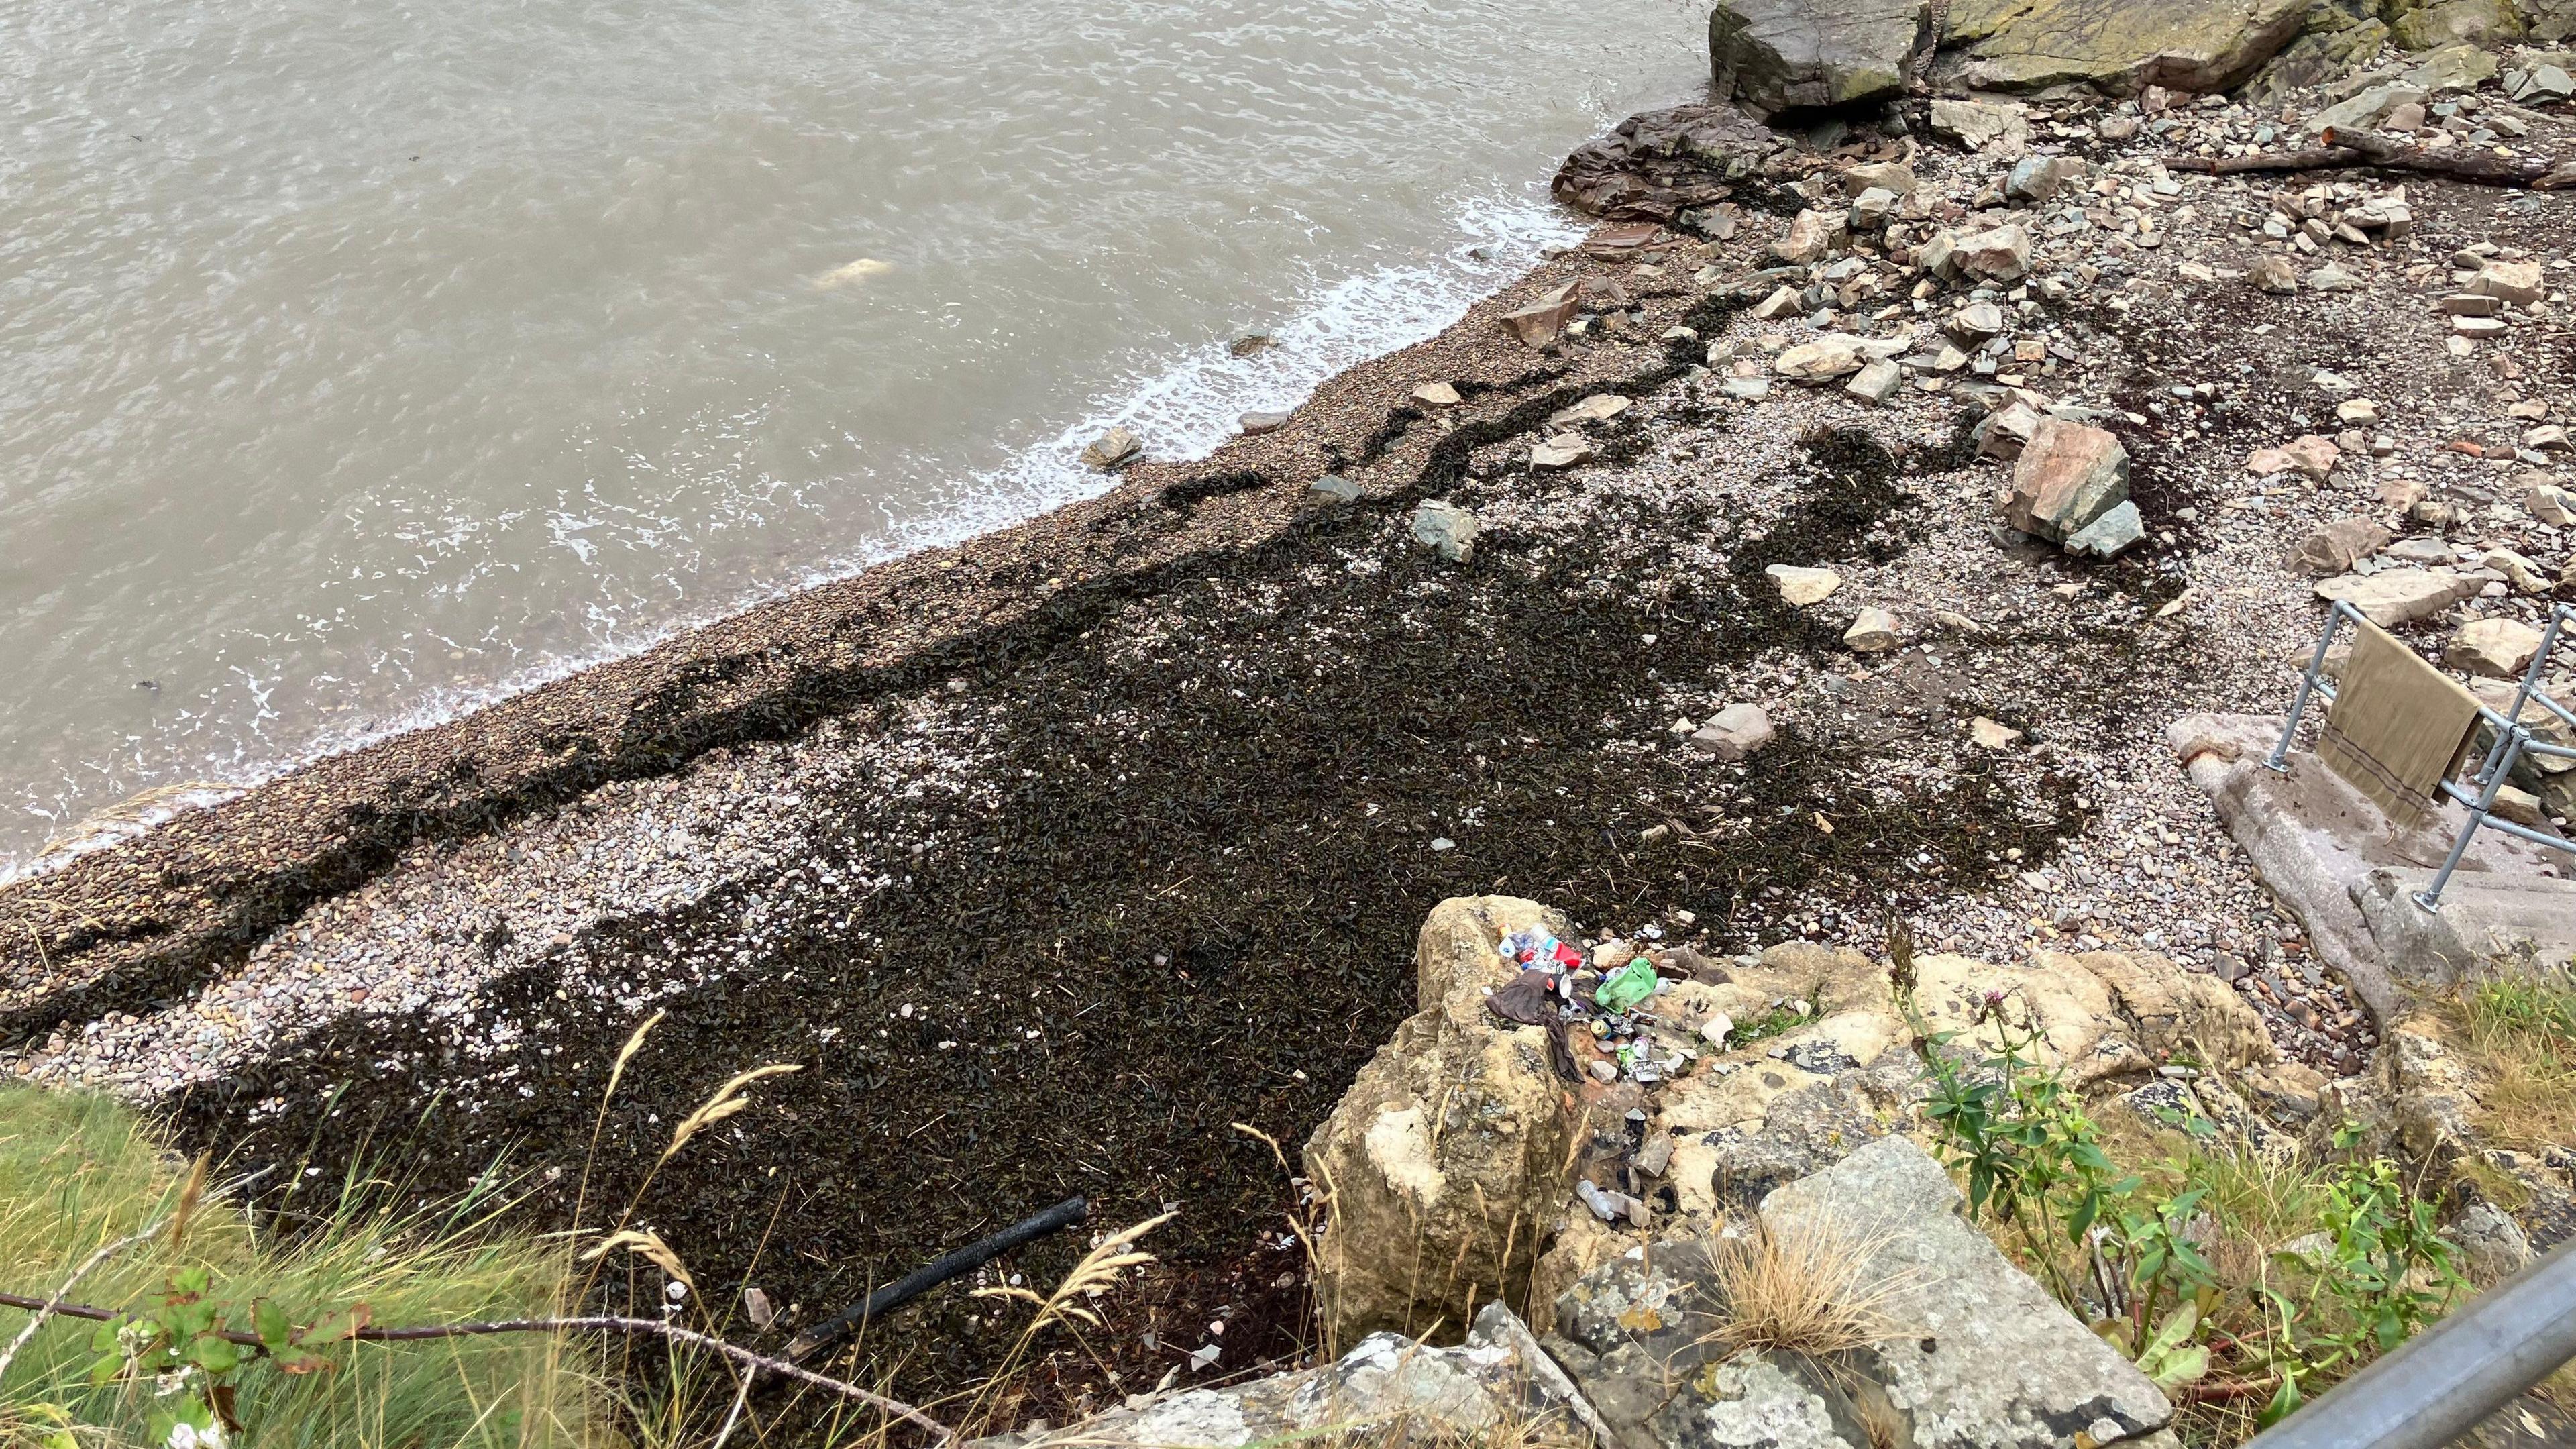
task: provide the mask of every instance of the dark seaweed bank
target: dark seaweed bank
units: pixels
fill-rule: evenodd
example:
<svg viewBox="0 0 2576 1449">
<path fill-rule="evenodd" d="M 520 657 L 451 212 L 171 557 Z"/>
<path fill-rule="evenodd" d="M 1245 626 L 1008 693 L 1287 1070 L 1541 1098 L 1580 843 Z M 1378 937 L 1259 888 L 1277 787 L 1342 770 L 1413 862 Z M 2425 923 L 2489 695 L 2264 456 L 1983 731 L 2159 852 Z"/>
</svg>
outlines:
<svg viewBox="0 0 2576 1449">
<path fill-rule="evenodd" d="M 1637 500 L 1612 521 L 1626 544 L 1580 558 L 1492 529 L 1463 569 L 1401 539 L 1411 496 L 1320 511 L 1275 541 L 1165 569 L 1155 584 L 1076 589 L 1038 619 L 976 636 L 904 671 L 847 722 L 889 717 L 913 698 L 969 698 L 993 729 L 979 797 L 822 790 L 807 797 L 827 847 L 769 879 L 582 943 L 590 979 L 656 985 L 668 1014 L 609 1111 L 592 1198 L 623 1201 L 680 1118 L 729 1072 L 767 1061 L 801 1065 L 657 1179 L 643 1211 L 720 1303 L 753 1280 L 808 1323 L 942 1251 L 1078 1191 L 1114 1226 L 1178 1205 L 1154 1243 L 1170 1270 L 1051 1366 L 1062 1393 L 1144 1389 L 1225 1323 L 1222 1364 L 1239 1368 L 1300 1346 L 1303 1262 L 1282 1234 L 1291 1186 L 1246 1123 L 1294 1148 L 1413 1005 L 1411 951 L 1420 918 L 1444 896 L 1526 894 L 1600 926 L 1654 922 L 1726 949 L 1787 935 L 1781 914 L 1812 892 L 1897 901 L 1991 875 L 2006 850 L 2039 860 L 2079 820 L 2067 789 L 1966 760 L 1937 801 L 1876 787 L 1861 745 L 1790 736 L 1720 786 L 1654 710 L 1659 685 L 1708 682 L 1782 643 L 1823 658 L 1839 641 L 1776 601 L 1759 560 L 1890 554 L 1911 535 L 1898 461 L 1862 431 L 1812 434 L 1788 463 L 1800 500 L 1736 569 L 1692 571 L 1674 548 L 1733 526 L 1696 505 Z M 495 982 L 480 1023 L 367 1023 L 322 1033 L 175 1107 L 187 1137 L 249 1161 L 398 1160 L 423 1192 L 462 1187 L 499 1160 L 565 1169 L 533 1184 L 533 1215 L 560 1223 L 611 1060 L 641 1013 L 540 969 Z M 877 1326 L 870 1365 L 900 1360 L 899 1389 L 927 1399 L 971 1381 L 1004 1347 L 1016 1317 L 951 1288 Z M 1422 473 L 1462 499 L 1501 494 L 1526 478 L 1468 476 L 1469 456 L 1571 400 L 1553 393 L 1443 441 Z M 1043 1285 L 1084 1246 L 1069 1236 L 1024 1252 L 1012 1267 Z M 248 1105 L 274 1093 L 304 1104 L 338 1093 L 330 1110 L 258 1119 Z M 876 881 L 862 901 L 798 881 Z"/>
</svg>

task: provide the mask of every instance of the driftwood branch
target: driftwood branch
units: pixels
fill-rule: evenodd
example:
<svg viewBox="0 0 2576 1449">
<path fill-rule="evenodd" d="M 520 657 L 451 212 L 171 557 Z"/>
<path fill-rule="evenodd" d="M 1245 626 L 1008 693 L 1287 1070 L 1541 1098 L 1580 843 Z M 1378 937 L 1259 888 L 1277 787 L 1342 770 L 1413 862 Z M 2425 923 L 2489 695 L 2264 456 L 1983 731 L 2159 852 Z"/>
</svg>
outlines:
<svg viewBox="0 0 2576 1449">
<path fill-rule="evenodd" d="M 641 1333 L 717 1353 L 749 1369 L 776 1374 L 866 1404 L 920 1427 L 940 1444 L 954 1437 L 952 1431 L 913 1407 L 855 1385 L 735 1345 L 721 1339 L 658 1320 L 615 1316 L 572 1317 L 487 1321 L 394 1328 L 364 1327 L 349 1336 L 359 1342 L 404 1342 L 524 1333 L 553 1333 L 593 1331 Z M 94 1305 L 0 1293 L 0 1307 L 32 1310 L 41 1317 L 51 1315 L 94 1321 L 112 1321 L 121 1315 L 116 1310 Z M 256 1348 L 264 1347 L 255 1334 L 227 1330 L 220 1335 L 233 1343 Z"/>
<path fill-rule="evenodd" d="M 2169 170 L 2215 175 L 2372 167 L 2441 177 L 2467 183 L 2542 190 L 2576 187 L 2576 160 L 2563 161 L 2545 157 L 2504 157 L 2485 149 L 2461 145 L 2437 149 L 2425 148 L 2397 136 L 2330 126 L 2320 135 L 2321 145 L 2304 149 L 2219 158 L 2169 157 L 2164 162 Z"/>
<path fill-rule="evenodd" d="M 155 1236 L 169 1221 L 166 1217 L 151 1223 L 134 1233 L 104 1244 L 75 1268 L 59 1287 L 52 1299 L 37 1304 L 15 1303 L 11 1306 L 33 1307 L 31 1319 L 0 1355 L 0 1378 L 4 1378 L 15 1357 L 36 1334 L 47 1319 L 72 1307 L 66 1300 L 67 1296 L 87 1274 L 122 1250 Z"/>
</svg>

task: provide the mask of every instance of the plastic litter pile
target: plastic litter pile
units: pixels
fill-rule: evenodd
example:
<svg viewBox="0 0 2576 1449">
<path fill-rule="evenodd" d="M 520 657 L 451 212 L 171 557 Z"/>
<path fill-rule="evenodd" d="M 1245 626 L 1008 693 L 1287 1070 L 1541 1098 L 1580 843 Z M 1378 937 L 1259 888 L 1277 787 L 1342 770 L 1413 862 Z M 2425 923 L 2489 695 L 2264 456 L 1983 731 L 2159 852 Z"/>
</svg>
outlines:
<svg viewBox="0 0 2576 1449">
<path fill-rule="evenodd" d="M 1655 956 L 1629 950 L 1622 941 L 1606 941 L 1588 950 L 1560 940 L 1540 927 L 1511 932 L 1497 947 L 1498 954 L 1520 968 L 1518 976 L 1488 996 L 1487 1005 L 1502 1020 L 1549 1028 L 1552 1061 L 1567 1080 L 1591 1079 L 1605 1085 L 1625 1080 L 1651 1087 L 1686 1071 L 1699 1054 L 1689 1046 L 1658 1042 L 1649 1029 L 1664 1024 L 1655 1012 L 1656 999 L 1670 991 L 1675 980 L 1688 978 L 1696 955 L 1685 950 L 1666 953 L 1660 967 Z M 1661 933 L 1650 925 L 1638 934 L 1653 940 Z"/>
</svg>

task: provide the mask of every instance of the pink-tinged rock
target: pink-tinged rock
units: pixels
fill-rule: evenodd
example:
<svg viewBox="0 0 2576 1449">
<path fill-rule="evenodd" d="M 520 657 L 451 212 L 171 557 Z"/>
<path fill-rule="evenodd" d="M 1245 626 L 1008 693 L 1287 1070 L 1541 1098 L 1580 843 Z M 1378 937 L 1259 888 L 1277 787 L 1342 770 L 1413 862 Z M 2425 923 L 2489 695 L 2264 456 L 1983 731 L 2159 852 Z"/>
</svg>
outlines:
<svg viewBox="0 0 2576 1449">
<path fill-rule="evenodd" d="M 2389 543 L 2392 537 L 2390 531 L 2371 518 L 2349 517 L 2326 525 L 2304 537 L 2294 555 L 2294 564 L 2301 572 L 2318 577 L 2342 574 Z"/>
<path fill-rule="evenodd" d="M 1946 260 L 1952 269 L 1965 277 L 1998 282 L 2016 281 L 2028 273 L 2031 261 L 2031 241 L 2028 233 L 2022 226 L 2010 224 L 1954 238 Z"/>
<path fill-rule="evenodd" d="M 1989 417 L 1981 427 L 1978 450 L 1980 455 L 2010 461 L 2018 458 L 2042 419 L 2042 415 L 2024 403 L 2015 401 Z"/>
<path fill-rule="evenodd" d="M 1773 243 L 1772 251 L 1784 262 L 1801 265 L 1821 260 L 1829 251 L 1842 230 L 1842 217 L 1809 208 L 1798 213 L 1783 236 Z"/>
<path fill-rule="evenodd" d="M 1503 314 L 1500 323 L 1528 347 L 1544 348 L 1559 340 L 1580 307 L 1575 285 L 1570 283 L 1550 292 L 1531 305 Z"/>
<path fill-rule="evenodd" d="M 2016 462 L 2012 490 L 2006 506 L 2006 521 L 2017 530 L 2059 543 L 2126 501 L 2129 459 L 2118 438 L 2106 430 L 2043 416 Z"/>
<path fill-rule="evenodd" d="M 2510 303 L 2528 306 L 2545 296 L 2546 287 L 2541 262 L 2534 260 L 2520 261 L 2488 261 L 2468 284 L 2466 290 L 2474 294 L 2493 296 Z"/>
<path fill-rule="evenodd" d="M 2501 618 L 2482 618 L 2463 625 L 2444 648 L 2444 664 L 2449 668 L 2474 675 L 2505 679 L 2520 678 L 2536 655 L 2543 638 L 2541 631 L 2517 620 Z"/>
<path fill-rule="evenodd" d="M 2258 449 L 2249 456 L 2245 465 L 2248 472 L 2259 475 L 2295 472 L 2320 482 L 2330 475 L 2340 458 L 2340 449 L 2332 439 L 2319 435 L 2304 435 L 2286 446 Z"/>
<path fill-rule="evenodd" d="M 2299 437 L 2285 449 L 2297 471 L 2312 479 L 2322 481 L 2330 475 L 2340 458 L 2340 448 L 2333 440 L 2325 436 L 2312 434 Z"/>
</svg>

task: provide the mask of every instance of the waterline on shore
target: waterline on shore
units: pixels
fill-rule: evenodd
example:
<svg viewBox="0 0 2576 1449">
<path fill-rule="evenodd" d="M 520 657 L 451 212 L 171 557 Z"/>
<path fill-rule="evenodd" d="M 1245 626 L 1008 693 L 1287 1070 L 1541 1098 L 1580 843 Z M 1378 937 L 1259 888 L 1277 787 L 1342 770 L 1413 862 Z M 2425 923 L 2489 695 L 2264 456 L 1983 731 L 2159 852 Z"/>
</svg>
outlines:
<svg viewBox="0 0 2576 1449">
<path fill-rule="evenodd" d="M 1113 480 L 1079 464 L 1080 448 L 1111 426 L 1126 426 L 1144 440 L 1152 458 L 1202 458 L 1236 433 L 1242 413 L 1292 410 L 1326 379 L 1355 364 L 1429 338 L 1536 261 L 1545 247 L 1570 244 L 1583 233 L 1574 218 L 1540 199 L 1535 187 L 1518 195 L 1498 192 L 1461 198 L 1445 247 L 1302 289 L 1305 300 L 1266 331 L 1279 345 L 1239 359 L 1224 337 L 1146 349 L 1070 423 L 1019 449 L 1002 466 L 972 473 L 960 504 L 922 518 L 896 519 L 862 551 L 765 588 L 744 590 L 644 630 L 601 615 L 594 648 L 521 668 L 482 688 L 431 687 L 414 703 L 301 741 L 276 738 L 266 701 L 279 679 L 234 665 L 231 680 L 186 714 L 180 736 L 239 728 L 248 740 L 193 757 L 150 759 L 151 740 L 129 738 L 126 759 L 89 761 L 60 779 L 20 786 L 21 810 L 41 824 L 0 851 L 0 883 L 49 872 L 86 853 L 310 763 L 454 718 L 757 606 L 922 550 L 949 546 L 1108 490 Z M 100 779 L 115 780 L 128 794 L 98 809 Z M 404 675 L 399 656 L 389 651 L 375 655 L 378 670 Z"/>
</svg>

